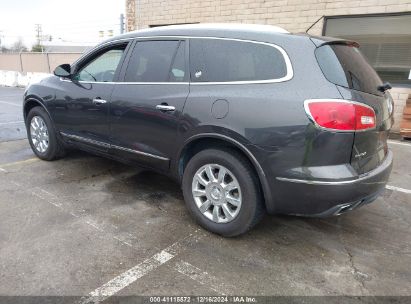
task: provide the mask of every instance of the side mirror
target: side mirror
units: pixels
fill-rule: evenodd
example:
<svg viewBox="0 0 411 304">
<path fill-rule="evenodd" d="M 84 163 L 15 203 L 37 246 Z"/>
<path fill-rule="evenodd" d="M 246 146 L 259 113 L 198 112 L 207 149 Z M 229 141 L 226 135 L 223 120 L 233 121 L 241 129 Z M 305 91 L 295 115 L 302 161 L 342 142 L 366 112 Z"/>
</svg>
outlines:
<svg viewBox="0 0 411 304">
<path fill-rule="evenodd" d="M 54 71 L 54 75 L 61 77 L 70 78 L 71 74 L 71 68 L 70 64 L 63 64 L 58 66 L 57 66 Z"/>
</svg>

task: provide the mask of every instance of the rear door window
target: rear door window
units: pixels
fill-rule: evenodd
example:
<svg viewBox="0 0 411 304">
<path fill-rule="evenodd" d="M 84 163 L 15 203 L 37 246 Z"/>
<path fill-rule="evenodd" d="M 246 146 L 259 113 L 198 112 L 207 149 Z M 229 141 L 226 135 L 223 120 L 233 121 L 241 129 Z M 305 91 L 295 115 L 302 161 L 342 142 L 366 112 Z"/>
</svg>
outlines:
<svg viewBox="0 0 411 304">
<path fill-rule="evenodd" d="M 172 64 L 169 75 L 169 81 L 172 82 L 180 82 L 185 81 L 186 77 L 186 73 L 185 46 L 185 42 L 181 41 L 179 45 Z"/>
<path fill-rule="evenodd" d="M 141 41 L 137 42 L 130 59 L 126 72 L 124 82 L 175 82 L 184 81 L 185 77 L 184 41 L 173 41 Z"/>
<path fill-rule="evenodd" d="M 324 45 L 315 50 L 315 54 L 318 62 L 323 73 L 328 80 L 329 81 L 337 85 L 352 89 L 377 95 L 382 95 L 382 93 L 376 89 L 382 82 L 379 76 L 361 53 L 358 47 L 346 45 Z"/>
<path fill-rule="evenodd" d="M 190 40 L 190 67 L 191 81 L 196 82 L 218 82 L 253 81 L 280 79 L 287 75 L 287 66 L 283 55 L 280 50 L 270 45 L 243 41 L 239 41 L 219 39 L 203 39 L 198 38 Z"/>
</svg>

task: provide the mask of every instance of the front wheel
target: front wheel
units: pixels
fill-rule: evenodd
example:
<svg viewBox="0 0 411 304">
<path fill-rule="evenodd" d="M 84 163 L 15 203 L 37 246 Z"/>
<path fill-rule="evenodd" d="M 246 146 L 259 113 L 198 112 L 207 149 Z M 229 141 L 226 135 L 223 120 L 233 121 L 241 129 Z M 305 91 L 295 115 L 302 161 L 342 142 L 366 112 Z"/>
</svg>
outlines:
<svg viewBox="0 0 411 304">
<path fill-rule="evenodd" d="M 31 109 L 28 114 L 26 120 L 26 124 L 28 139 L 31 147 L 36 156 L 44 160 L 53 160 L 59 158 L 63 156 L 65 151 L 62 144 L 57 137 L 54 127 L 46 111 L 42 107 L 38 106 Z"/>
<path fill-rule="evenodd" d="M 182 182 L 184 198 L 187 206 L 190 212 L 202 227 L 210 231 L 225 236 L 236 236 L 246 232 L 259 222 L 264 213 L 264 209 L 258 179 L 248 160 L 241 154 L 234 150 L 228 149 L 208 149 L 200 152 L 191 158 L 185 169 Z"/>
</svg>

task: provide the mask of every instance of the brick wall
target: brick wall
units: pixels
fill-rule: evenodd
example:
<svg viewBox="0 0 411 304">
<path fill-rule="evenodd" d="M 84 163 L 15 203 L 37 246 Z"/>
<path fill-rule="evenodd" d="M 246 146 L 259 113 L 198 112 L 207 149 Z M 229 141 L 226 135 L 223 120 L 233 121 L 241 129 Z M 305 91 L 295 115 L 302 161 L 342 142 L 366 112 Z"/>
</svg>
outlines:
<svg viewBox="0 0 411 304">
<path fill-rule="evenodd" d="M 280 26 L 291 32 L 302 32 L 322 16 L 394 12 L 400 12 L 411 11 L 411 0 L 365 0 L 361 1 L 323 0 L 209 0 L 126 0 L 127 10 L 128 29 L 132 30 L 140 28 L 145 28 L 152 25 L 205 22 L 228 22 L 268 24 Z M 322 26 L 322 21 L 309 33 L 316 34 L 321 34 Z"/>
<path fill-rule="evenodd" d="M 126 0 L 126 30 L 128 31 L 132 31 L 136 29 L 136 0 Z"/>
</svg>

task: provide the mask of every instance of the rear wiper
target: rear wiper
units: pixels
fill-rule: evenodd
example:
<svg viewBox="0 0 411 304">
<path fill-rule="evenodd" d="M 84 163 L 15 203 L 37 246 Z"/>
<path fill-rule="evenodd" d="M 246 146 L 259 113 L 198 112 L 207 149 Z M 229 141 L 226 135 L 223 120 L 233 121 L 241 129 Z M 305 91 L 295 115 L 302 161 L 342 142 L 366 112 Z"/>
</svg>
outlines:
<svg viewBox="0 0 411 304">
<path fill-rule="evenodd" d="M 378 85 L 377 88 L 378 91 L 383 92 L 392 88 L 391 84 L 388 82 L 383 83 L 382 85 Z"/>
</svg>

